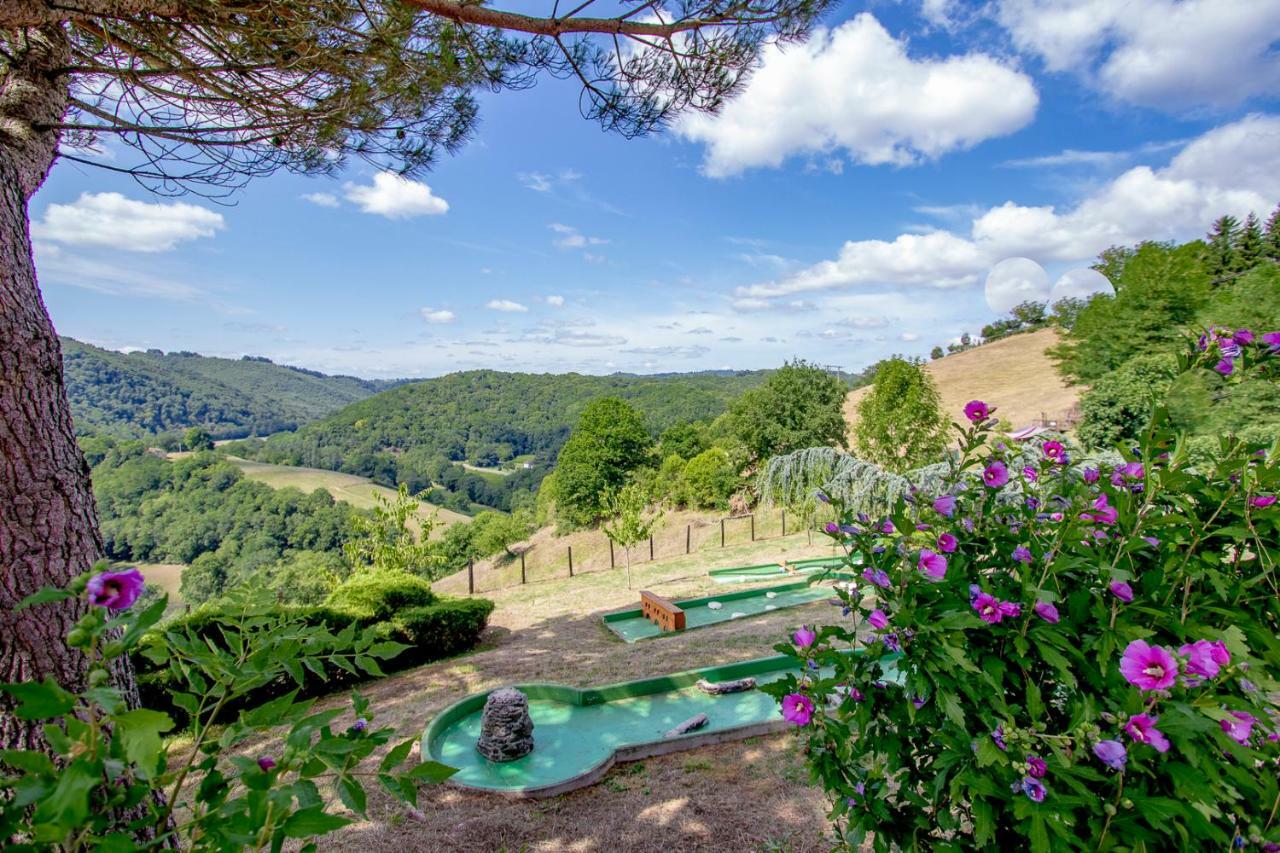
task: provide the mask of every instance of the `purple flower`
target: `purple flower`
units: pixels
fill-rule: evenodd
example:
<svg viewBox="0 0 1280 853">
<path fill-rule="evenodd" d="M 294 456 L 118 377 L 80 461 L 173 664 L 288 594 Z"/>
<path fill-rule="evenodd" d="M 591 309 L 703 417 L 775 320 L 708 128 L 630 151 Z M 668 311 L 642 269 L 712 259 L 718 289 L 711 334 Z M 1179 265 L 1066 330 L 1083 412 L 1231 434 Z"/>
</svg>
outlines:
<svg viewBox="0 0 1280 853">
<path fill-rule="evenodd" d="M 1125 603 L 1132 602 L 1134 595 L 1132 588 L 1128 583 L 1119 581 L 1112 581 L 1109 587 L 1110 591 L 1121 601 Z"/>
<path fill-rule="evenodd" d="M 1014 560 L 1026 564 L 1030 564 L 1033 559 L 1031 551 L 1026 546 L 1020 545 L 1014 549 L 1012 556 Z"/>
<path fill-rule="evenodd" d="M 1127 761 L 1127 750 L 1121 742 L 1114 740 L 1102 740 L 1092 749 L 1097 758 L 1110 768 L 1119 771 L 1123 771 Z"/>
<path fill-rule="evenodd" d="M 937 546 L 939 550 L 944 553 L 951 553 L 955 552 L 958 546 L 958 540 L 952 533 L 941 533 L 937 539 Z"/>
<path fill-rule="evenodd" d="M 1004 617 L 1015 618 L 1021 615 L 1021 605 L 1013 602 L 1001 601 L 998 606 L 1000 612 Z"/>
<path fill-rule="evenodd" d="M 991 733 L 992 739 L 999 749 L 1003 751 L 1007 750 L 1007 746 L 1003 738 L 1003 726 L 997 726 Z"/>
<path fill-rule="evenodd" d="M 982 620 L 991 624 L 997 624 L 1005 617 L 1000 607 L 1000 602 L 993 596 L 986 592 L 975 595 L 971 602 L 971 606 Z"/>
<path fill-rule="evenodd" d="M 880 527 L 881 532 L 886 535 L 894 534 L 895 528 L 891 520 L 885 520 Z"/>
<path fill-rule="evenodd" d="M 956 508 L 956 498 L 951 495 L 942 495 L 935 499 L 932 505 L 934 510 L 945 517 L 952 517 Z"/>
<path fill-rule="evenodd" d="M 829 522 L 825 525 L 824 530 L 829 534 L 834 535 L 840 532 L 840 526 L 834 522 Z"/>
<path fill-rule="evenodd" d="M 1145 470 L 1143 464 L 1139 462 L 1129 462 L 1117 469 L 1124 479 L 1130 481 L 1143 479 L 1145 475 Z"/>
<path fill-rule="evenodd" d="M 1120 671 L 1125 679 L 1143 691 L 1164 690 L 1173 685 L 1178 671 L 1177 661 L 1168 650 L 1160 646 L 1152 646 L 1141 640 L 1134 640 L 1128 644 L 1122 656 Z"/>
<path fill-rule="evenodd" d="M 915 709 L 918 710 L 924 706 L 928 701 L 928 697 L 920 697 L 916 696 L 918 697 L 913 697 L 912 702 Z"/>
<path fill-rule="evenodd" d="M 1280 352 L 1280 332 L 1269 332 L 1261 335 L 1261 341 L 1269 346 L 1271 352 Z"/>
<path fill-rule="evenodd" d="M 1101 524 L 1113 524 L 1118 518 L 1118 511 L 1109 505 L 1107 494 L 1099 494 L 1092 504 L 1093 510 L 1081 514 L 1080 519 L 1094 521 Z"/>
<path fill-rule="evenodd" d="M 806 626 L 803 626 L 793 633 L 793 641 L 796 646 L 800 648 L 807 648 L 813 645 L 816 640 L 816 633 Z"/>
<path fill-rule="evenodd" d="M 145 584 L 143 576 L 137 567 L 118 572 L 104 572 L 93 575 L 88 581 L 86 588 L 92 604 L 114 610 L 124 610 L 132 606 L 143 592 Z"/>
<path fill-rule="evenodd" d="M 889 577 L 884 570 L 867 568 L 862 573 L 862 577 L 874 585 L 886 589 L 892 585 Z"/>
<path fill-rule="evenodd" d="M 1232 720 L 1225 719 L 1221 720 L 1221 728 L 1225 733 L 1239 744 L 1248 745 L 1251 737 L 1252 729 L 1257 720 L 1253 715 L 1243 711 L 1229 711 Z"/>
<path fill-rule="evenodd" d="M 1212 642 L 1205 640 L 1199 640 L 1194 643 L 1181 646 L 1178 650 L 1178 654 L 1187 658 L 1185 670 L 1188 674 L 1205 678 L 1213 678 L 1218 675 L 1221 667 L 1230 664 L 1230 653 L 1221 641 Z"/>
<path fill-rule="evenodd" d="M 816 499 L 823 503 L 828 504 L 830 503 L 830 498 L 821 490 L 816 490 L 815 495 Z"/>
<path fill-rule="evenodd" d="M 1026 776 L 1019 782 L 1014 782 L 1012 788 L 1014 792 L 1020 791 L 1034 802 L 1038 803 L 1044 800 L 1047 792 L 1043 783 L 1038 779 L 1032 776 Z"/>
<path fill-rule="evenodd" d="M 813 717 L 814 705 L 810 698 L 802 694 L 789 694 L 783 698 L 781 705 L 781 712 L 784 719 L 793 724 L 799 726 L 807 725 Z"/>
<path fill-rule="evenodd" d="M 1223 376 L 1230 376 L 1234 370 L 1234 363 L 1233 358 L 1223 357 L 1214 365 L 1213 370 Z"/>
<path fill-rule="evenodd" d="M 1083 480 L 1087 483 L 1092 484 L 1098 482 L 1100 475 L 1099 469 L 1095 468 L 1086 468 L 1082 474 Z"/>
<path fill-rule="evenodd" d="M 1158 538 L 1151 536 L 1145 536 L 1141 538 L 1149 545 L 1153 548 L 1158 548 L 1160 545 L 1160 541 Z"/>
<path fill-rule="evenodd" d="M 1247 329 L 1237 329 L 1232 337 L 1233 341 L 1239 345 L 1244 346 L 1253 343 L 1254 339 L 1254 333 Z"/>
<path fill-rule="evenodd" d="M 1155 728 L 1158 718 L 1143 713 L 1131 716 L 1125 726 L 1125 731 L 1134 742 L 1150 744 L 1160 753 L 1167 752 L 1170 747 L 1170 743 L 1164 734 Z"/>
<path fill-rule="evenodd" d="M 1043 620 L 1051 624 L 1056 624 L 1061 620 L 1056 606 L 1048 602 L 1038 602 L 1034 607 L 1034 612 Z"/>
<path fill-rule="evenodd" d="M 257 764 L 264 773 L 269 772 L 276 767 L 276 763 L 274 759 L 268 756 L 263 756 L 257 759 Z"/>
<path fill-rule="evenodd" d="M 918 562 L 918 569 L 933 582 L 941 581 L 945 576 L 947 568 L 947 562 L 946 558 L 925 548 L 921 552 Z"/>
<path fill-rule="evenodd" d="M 887 615 L 880 609 L 876 609 L 867 617 L 867 622 L 874 628 L 879 629 L 883 629 L 887 627 L 889 623 Z"/>
<path fill-rule="evenodd" d="M 353 733 L 361 733 L 367 728 L 368 722 L 366 718 L 360 717 L 354 721 L 354 723 L 349 727 L 349 731 Z"/>
<path fill-rule="evenodd" d="M 1027 756 L 1028 769 L 1029 775 L 1037 779 L 1044 778 L 1047 774 L 1047 764 L 1044 759 L 1034 755 Z"/>
<path fill-rule="evenodd" d="M 893 652 L 897 652 L 901 651 L 899 640 L 897 633 L 889 633 L 884 635 L 880 638 L 887 649 Z"/>
<path fill-rule="evenodd" d="M 1030 482 L 1036 482 L 1038 479 L 1038 473 L 1032 466 L 1027 466 L 1022 469 L 1023 477 Z"/>
<path fill-rule="evenodd" d="M 1275 504 L 1277 500 L 1276 495 L 1261 495 L 1251 498 L 1250 503 L 1252 507 L 1260 509 L 1266 508 Z"/>
<path fill-rule="evenodd" d="M 969 587 L 969 594 L 971 606 L 979 594 L 981 594 L 981 588 L 976 584 L 971 584 Z"/>
<path fill-rule="evenodd" d="M 1045 442 L 1042 446 L 1042 451 L 1046 457 L 1056 464 L 1064 464 L 1066 460 L 1066 450 L 1064 446 L 1061 442 L 1051 440 Z"/>
<path fill-rule="evenodd" d="M 984 469 L 982 477 L 985 485 L 991 488 L 1000 488 L 1009 482 L 1009 476 L 1007 468 L 1003 462 L 995 461 L 990 464 Z"/>
<path fill-rule="evenodd" d="M 974 424 L 987 420 L 990 416 L 991 410 L 985 402 L 977 400 L 972 400 L 965 405 L 963 411 L 967 419 Z"/>
</svg>

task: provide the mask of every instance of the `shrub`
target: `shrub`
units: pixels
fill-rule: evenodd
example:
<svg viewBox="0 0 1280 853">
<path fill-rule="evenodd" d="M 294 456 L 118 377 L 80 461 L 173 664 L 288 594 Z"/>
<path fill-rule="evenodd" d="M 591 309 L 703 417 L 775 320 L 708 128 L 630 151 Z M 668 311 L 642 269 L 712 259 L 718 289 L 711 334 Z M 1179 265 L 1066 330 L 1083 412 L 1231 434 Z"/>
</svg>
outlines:
<svg viewBox="0 0 1280 853">
<path fill-rule="evenodd" d="M 727 453 L 719 447 L 713 447 L 691 458 L 684 468 L 682 476 L 686 498 L 691 506 L 700 509 L 727 509 L 730 497 L 741 481 Z"/>
<path fill-rule="evenodd" d="M 388 623 L 392 628 L 391 638 L 411 646 L 390 663 L 397 668 L 411 666 L 468 651 L 475 646 L 494 608 L 494 603 L 486 599 L 444 599 L 430 605 L 410 608 L 396 614 Z"/>
<path fill-rule="evenodd" d="M 1133 357 L 1117 370 L 1100 378 L 1081 399 L 1082 420 L 1077 435 L 1086 446 L 1096 448 L 1111 448 L 1121 441 L 1132 442 L 1149 421 L 1154 403 L 1163 396 L 1177 372 L 1175 358 L 1164 353 Z"/>
<path fill-rule="evenodd" d="M 429 581 L 405 572 L 382 572 L 374 571 L 355 574 L 331 593 L 325 603 L 328 607 L 349 613 L 366 623 L 386 620 L 403 609 L 431 604 L 437 599 Z"/>
<path fill-rule="evenodd" d="M 1023 466 L 1017 450 L 993 439 L 986 405 L 973 402 L 951 473 L 938 489 L 903 494 L 878 518 L 837 503 L 828 533 L 850 553 L 860 553 L 865 598 L 844 595 L 852 623 L 800 630 L 783 649 L 807 664 L 802 673 L 766 686 L 808 742 L 807 760 L 833 801 L 831 817 L 840 841 L 855 849 L 873 832 L 875 849 L 1277 849 L 1280 751 L 1278 561 L 1280 554 L 1280 468 L 1276 452 L 1225 437 L 1217 460 L 1194 466 L 1161 410 L 1120 463 L 1100 466 L 1078 460 L 1057 440 L 1036 445 L 1037 462 Z M 1184 373 L 1214 370 L 1231 381 L 1280 376 L 1280 337 L 1214 331 L 1179 360 Z M 843 654 L 853 646 L 873 653 Z"/>
<path fill-rule="evenodd" d="M 939 395 L 930 375 L 920 363 L 896 357 L 881 362 L 876 372 L 872 389 L 857 405 L 858 420 L 854 428 L 854 439 L 858 457 L 894 472 L 900 472 L 917 467 L 936 458 L 945 446 L 947 423 L 941 412 Z"/>
</svg>

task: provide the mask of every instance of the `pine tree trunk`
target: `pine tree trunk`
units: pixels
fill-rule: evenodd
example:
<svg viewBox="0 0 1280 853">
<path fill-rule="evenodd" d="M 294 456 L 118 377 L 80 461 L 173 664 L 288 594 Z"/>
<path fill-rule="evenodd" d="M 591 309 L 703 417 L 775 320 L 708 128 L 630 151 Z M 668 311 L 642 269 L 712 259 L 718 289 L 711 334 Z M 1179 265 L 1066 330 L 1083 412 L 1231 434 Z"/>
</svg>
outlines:
<svg viewBox="0 0 1280 853">
<path fill-rule="evenodd" d="M 62 585 L 89 568 L 102 552 L 87 464 L 77 445 L 64 384 L 60 345 L 38 289 L 32 255 L 27 202 L 43 182 L 56 155 L 56 134 L 35 128 L 58 120 L 67 108 L 67 85 L 49 70 L 67 65 L 66 35 L 59 27 L 29 32 L 26 50 L 14 57 L 0 81 L 0 681 L 17 682 L 52 677 L 70 690 L 81 688 L 86 671 L 84 656 L 66 646 L 64 636 L 86 607 L 76 600 L 12 611 L 18 601 L 48 585 Z M 12 702 L 0 699 L 0 748 L 41 746 L 40 724 L 19 720 L 11 714 Z M 125 661 L 114 679 L 136 705 L 136 686 Z"/>
</svg>

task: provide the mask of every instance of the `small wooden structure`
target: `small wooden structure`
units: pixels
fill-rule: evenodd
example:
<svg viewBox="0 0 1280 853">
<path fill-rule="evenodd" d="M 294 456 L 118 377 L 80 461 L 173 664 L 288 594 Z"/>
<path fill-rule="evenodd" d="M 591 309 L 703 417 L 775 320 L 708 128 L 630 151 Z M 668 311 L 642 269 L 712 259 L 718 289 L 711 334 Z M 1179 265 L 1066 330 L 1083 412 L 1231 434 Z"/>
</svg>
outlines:
<svg viewBox="0 0 1280 853">
<path fill-rule="evenodd" d="M 685 612 L 671 601 L 648 591 L 641 591 L 641 610 L 644 617 L 653 622 L 663 631 L 675 631 L 684 630 L 686 626 Z"/>
</svg>

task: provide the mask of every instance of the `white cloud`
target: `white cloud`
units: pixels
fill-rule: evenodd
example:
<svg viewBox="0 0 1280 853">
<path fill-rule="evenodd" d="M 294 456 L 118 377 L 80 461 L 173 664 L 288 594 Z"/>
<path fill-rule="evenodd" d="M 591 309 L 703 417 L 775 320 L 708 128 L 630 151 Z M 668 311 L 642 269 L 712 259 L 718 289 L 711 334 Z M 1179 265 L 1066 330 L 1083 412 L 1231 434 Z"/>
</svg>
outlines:
<svg viewBox="0 0 1280 853">
<path fill-rule="evenodd" d="M 180 242 L 211 236 L 224 227 L 223 215 L 198 206 L 181 202 L 151 203 L 133 200 L 114 192 L 82 193 L 76 201 L 69 204 L 50 204 L 41 220 L 32 224 L 32 238 L 75 245 L 100 246 L 139 252 L 157 252 L 171 250 Z"/>
<path fill-rule="evenodd" d="M 1274 93 L 1280 86 L 1280 54 L 1273 49 L 1280 27 L 1280 4 L 1272 0 L 1109 0 L 1000 0 L 995 15 L 1020 50 L 1041 57 L 1049 71 L 1078 72 L 1100 89 L 1126 102 L 1173 109 L 1232 106 L 1253 96 Z"/>
<path fill-rule="evenodd" d="M 331 193 L 324 192 L 304 193 L 301 198 L 311 203 L 321 207 L 336 208 L 340 205 L 337 197 Z"/>
<path fill-rule="evenodd" d="M 975 285 L 991 266 L 1007 257 L 1024 256 L 1040 263 L 1088 260 L 1110 245 L 1129 245 L 1145 240 L 1185 240 L 1202 234 L 1214 218 L 1226 212 L 1241 217 L 1251 210 L 1265 215 L 1280 197 L 1280 116 L 1253 115 L 1208 132 L 1186 145 L 1163 169 L 1137 165 L 1095 190 L 1071 208 L 1062 210 L 1052 206 L 1025 206 L 1009 201 L 972 217 L 967 234 L 939 230 L 923 234 L 902 234 L 891 240 L 847 241 L 835 257 L 774 281 L 737 289 L 737 307 L 765 308 L 775 299 L 798 293 L 879 284 L 945 288 Z"/>
<path fill-rule="evenodd" d="M 551 223 L 548 227 L 560 236 L 552 241 L 554 246 L 563 249 L 581 249 L 590 246 L 607 244 L 608 240 L 583 234 L 575 227 L 559 223 Z"/>
<path fill-rule="evenodd" d="M 524 313 L 528 311 L 528 307 L 520 303 L 506 299 L 495 299 L 488 302 L 485 307 L 489 309 L 501 312 L 514 313 Z"/>
<path fill-rule="evenodd" d="M 841 152 L 857 163 L 908 165 L 1018 130 L 1033 119 L 1039 98 L 1029 76 L 990 56 L 978 53 L 942 58 L 911 58 L 904 43 L 892 37 L 871 13 L 863 13 L 831 30 L 819 29 L 806 44 L 766 48 L 761 66 L 741 95 L 729 102 L 717 117 L 693 112 L 676 128 L 683 137 L 708 145 L 703 171 L 716 178 L 733 175 L 753 167 L 781 165 L 787 157 L 799 154 L 822 155 Z"/>
<path fill-rule="evenodd" d="M 1090 268 L 1077 268 L 1064 273 L 1054 284 L 1051 292 L 1050 301 L 1055 302 L 1064 298 L 1086 298 L 1096 293 L 1114 293 L 1114 288 L 1110 281 L 1101 273 Z"/>
<path fill-rule="evenodd" d="M 565 303 L 565 297 L 561 295 L 549 295 L 544 298 L 546 303 L 554 307 L 562 307 Z"/>
<path fill-rule="evenodd" d="M 446 201 L 434 195 L 427 184 L 404 178 L 393 173 L 384 171 L 374 175 L 372 185 L 344 184 L 345 197 L 366 213 L 380 215 L 390 219 L 407 218 L 422 215 L 442 215 L 450 208 Z"/>
<path fill-rule="evenodd" d="M 445 309 L 433 309 L 429 307 L 422 307 L 421 314 L 425 321 L 430 324 L 445 324 L 452 323 L 456 318 L 455 312 Z"/>
<path fill-rule="evenodd" d="M 993 266 L 987 277 L 985 285 L 985 295 L 988 306 L 997 314 L 1004 314 L 1023 302 L 1046 302 L 1050 294 L 1049 277 L 1041 265 L 1030 259 L 1018 257 L 1005 259 Z"/>
</svg>

